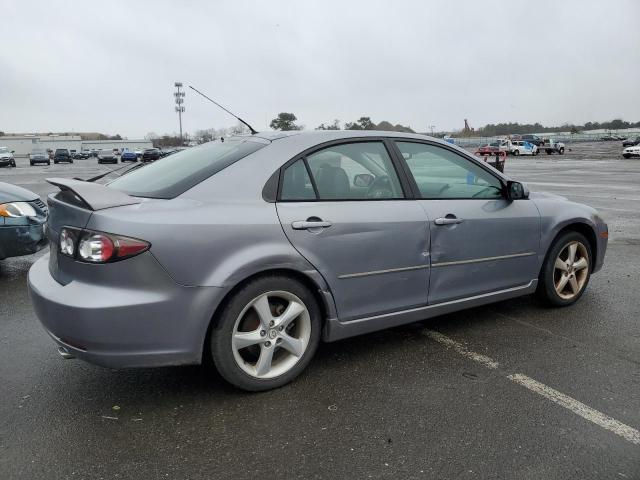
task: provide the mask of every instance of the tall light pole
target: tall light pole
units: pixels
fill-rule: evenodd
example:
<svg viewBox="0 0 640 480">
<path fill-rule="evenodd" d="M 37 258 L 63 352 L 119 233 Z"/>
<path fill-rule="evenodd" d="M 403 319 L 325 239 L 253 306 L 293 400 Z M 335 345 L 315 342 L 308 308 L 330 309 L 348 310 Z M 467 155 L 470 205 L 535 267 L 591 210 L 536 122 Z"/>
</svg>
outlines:
<svg viewBox="0 0 640 480">
<path fill-rule="evenodd" d="M 184 102 L 185 93 L 179 89 L 184 85 L 180 82 L 175 82 L 174 86 L 176 87 L 176 92 L 174 92 L 175 101 L 176 105 L 175 107 L 175 111 L 178 112 L 179 120 L 180 136 L 180 140 L 181 148 L 183 145 L 183 138 L 182 125 L 181 114 L 185 111 Z"/>
</svg>

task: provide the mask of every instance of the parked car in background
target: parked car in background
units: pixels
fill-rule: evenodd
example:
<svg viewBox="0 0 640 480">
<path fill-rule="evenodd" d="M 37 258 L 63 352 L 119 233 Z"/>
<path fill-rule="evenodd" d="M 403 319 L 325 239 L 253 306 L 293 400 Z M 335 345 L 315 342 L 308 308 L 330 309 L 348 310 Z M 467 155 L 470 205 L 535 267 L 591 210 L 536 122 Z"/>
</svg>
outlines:
<svg viewBox="0 0 640 480">
<path fill-rule="evenodd" d="M 624 148 L 625 147 L 628 147 L 638 145 L 640 144 L 640 136 L 636 136 L 635 138 L 629 138 L 624 140 L 622 144 Z"/>
<path fill-rule="evenodd" d="M 137 162 L 138 157 L 135 151 L 130 151 L 126 150 L 124 151 L 123 151 L 120 157 L 121 162 L 129 162 L 129 161 L 133 162 Z"/>
<path fill-rule="evenodd" d="M 544 143 L 540 145 L 539 149 L 545 151 L 547 155 L 551 155 L 552 153 L 556 153 L 562 156 L 565 152 L 565 144 L 557 141 L 553 139 L 545 139 Z"/>
<path fill-rule="evenodd" d="M 161 158 L 160 154 L 160 150 L 156 148 L 150 148 L 143 151 L 141 161 L 144 162 L 148 162 L 157 160 Z"/>
<path fill-rule="evenodd" d="M 6 147 L 0 147 L 0 167 L 16 167 L 14 155 L 14 151 L 10 150 Z"/>
<path fill-rule="evenodd" d="M 511 154 L 515 156 L 522 155 L 534 155 L 532 156 L 538 155 L 539 151 L 536 145 L 527 141 L 520 140 L 516 140 L 511 142 Z"/>
<path fill-rule="evenodd" d="M 54 164 L 57 164 L 62 162 L 69 163 L 73 163 L 73 160 L 68 149 L 56 149 L 54 154 L 53 161 L 54 159 Z"/>
<path fill-rule="evenodd" d="M 29 289 L 35 312 L 62 354 L 112 368 L 197 364 L 210 357 L 223 378 L 240 388 L 252 391 L 273 389 L 292 381 L 310 362 L 321 339 L 332 341 L 536 292 L 546 303 L 560 308 L 574 304 L 583 294 L 593 273 L 602 268 L 607 244 L 608 228 L 595 209 L 552 194 L 535 193 L 456 146 L 420 135 L 395 132 L 342 131 L 268 132 L 202 144 L 127 173 L 104 186 L 65 178 L 48 179 L 62 190 L 47 199 L 55 214 L 49 221 L 50 254 L 37 261 L 29 271 Z"/>
<path fill-rule="evenodd" d="M 43 227 L 47 219 L 47 206 L 35 193 L 20 187 L 6 183 L 0 181 L 0 260 L 11 257 L 33 254 L 47 245 Z"/>
<path fill-rule="evenodd" d="M 45 163 L 48 165 L 52 164 L 48 153 L 45 149 L 41 148 L 34 148 L 29 155 L 30 166 L 33 166 L 39 163 Z"/>
<path fill-rule="evenodd" d="M 640 144 L 636 144 L 638 145 L 631 146 L 624 149 L 622 154 L 624 158 L 640 157 Z"/>
<path fill-rule="evenodd" d="M 526 141 L 535 145 L 538 147 L 543 143 L 543 139 L 540 137 L 536 135 L 530 134 L 525 134 L 527 135 L 522 135 L 520 138 L 521 140 Z"/>
<path fill-rule="evenodd" d="M 103 164 L 108 163 L 115 164 L 119 163 L 117 158 L 113 152 L 109 150 L 103 150 L 98 153 L 98 164 Z"/>
</svg>

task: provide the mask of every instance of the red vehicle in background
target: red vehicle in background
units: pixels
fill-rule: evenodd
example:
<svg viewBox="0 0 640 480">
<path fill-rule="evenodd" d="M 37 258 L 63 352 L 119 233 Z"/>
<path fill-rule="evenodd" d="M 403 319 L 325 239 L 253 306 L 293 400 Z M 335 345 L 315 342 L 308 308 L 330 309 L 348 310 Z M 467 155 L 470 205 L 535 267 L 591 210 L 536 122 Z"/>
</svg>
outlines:
<svg viewBox="0 0 640 480">
<path fill-rule="evenodd" d="M 511 146 L 509 141 L 506 140 L 502 141 L 496 141 L 479 147 L 474 153 L 478 156 L 482 156 L 484 160 L 499 171 L 504 173 L 504 165 L 506 158 L 510 151 Z M 494 161 L 489 161 L 490 158 Z"/>
</svg>

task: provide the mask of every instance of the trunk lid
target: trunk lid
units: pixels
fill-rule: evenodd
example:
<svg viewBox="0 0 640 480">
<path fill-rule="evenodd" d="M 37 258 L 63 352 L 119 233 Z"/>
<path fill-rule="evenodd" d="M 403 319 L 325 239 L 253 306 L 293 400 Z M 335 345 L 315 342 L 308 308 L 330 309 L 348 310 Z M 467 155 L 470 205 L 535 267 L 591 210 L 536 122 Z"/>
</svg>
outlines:
<svg viewBox="0 0 640 480">
<path fill-rule="evenodd" d="M 49 215 L 47 223 L 47 234 L 50 244 L 50 252 L 49 269 L 52 275 L 59 283 L 67 284 L 74 278 L 68 273 L 73 271 L 74 260 L 58 254 L 58 241 L 61 228 L 66 227 L 85 228 L 94 211 L 126 205 L 141 203 L 142 199 L 130 196 L 122 192 L 111 189 L 103 185 L 73 179 L 51 178 L 47 182 L 58 187 L 60 191 L 49 195 L 47 201 L 49 208 Z"/>
</svg>

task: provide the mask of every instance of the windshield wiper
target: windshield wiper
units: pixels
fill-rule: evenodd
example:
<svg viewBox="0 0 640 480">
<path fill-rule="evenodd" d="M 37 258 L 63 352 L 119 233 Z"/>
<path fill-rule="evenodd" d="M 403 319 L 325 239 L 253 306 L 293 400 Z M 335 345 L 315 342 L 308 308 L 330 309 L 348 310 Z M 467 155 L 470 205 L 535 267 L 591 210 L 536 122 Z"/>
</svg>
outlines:
<svg viewBox="0 0 640 480">
<path fill-rule="evenodd" d="M 130 166 L 126 166 L 114 169 L 99 175 L 88 179 L 83 179 L 75 178 L 78 180 L 89 182 L 94 182 L 112 173 L 116 173 L 124 168 L 126 168 Z M 143 166 L 147 164 L 142 162 L 136 165 L 135 165 L 124 172 L 116 175 L 121 176 Z"/>
</svg>

